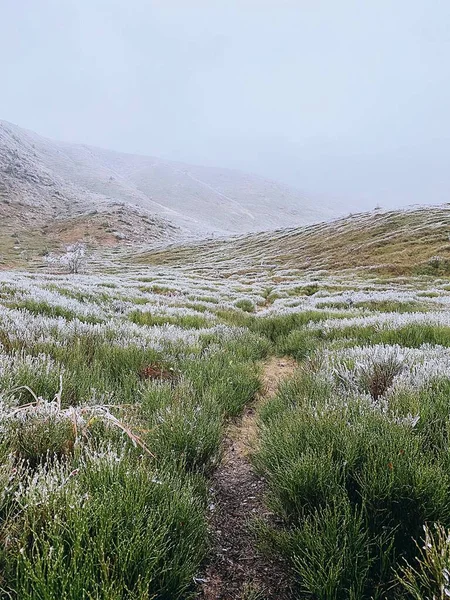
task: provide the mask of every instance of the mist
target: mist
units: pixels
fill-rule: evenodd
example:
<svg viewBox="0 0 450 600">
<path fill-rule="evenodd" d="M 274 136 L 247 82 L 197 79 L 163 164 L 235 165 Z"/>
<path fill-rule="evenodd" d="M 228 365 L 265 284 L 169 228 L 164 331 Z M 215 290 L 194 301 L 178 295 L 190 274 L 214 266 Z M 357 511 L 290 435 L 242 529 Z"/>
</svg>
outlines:
<svg viewBox="0 0 450 600">
<path fill-rule="evenodd" d="M 199 164 L 234 168 L 282 181 L 300 189 L 305 195 L 336 207 L 340 211 L 450 202 L 450 179 L 448 175 L 450 131 L 450 83 L 448 69 L 450 57 L 450 3 L 446 0 L 285 0 L 162 0 L 156 1 L 136 0 L 2 0 L 0 4 L 0 60 L 1 72 L 0 117 L 51 138 Z"/>
</svg>

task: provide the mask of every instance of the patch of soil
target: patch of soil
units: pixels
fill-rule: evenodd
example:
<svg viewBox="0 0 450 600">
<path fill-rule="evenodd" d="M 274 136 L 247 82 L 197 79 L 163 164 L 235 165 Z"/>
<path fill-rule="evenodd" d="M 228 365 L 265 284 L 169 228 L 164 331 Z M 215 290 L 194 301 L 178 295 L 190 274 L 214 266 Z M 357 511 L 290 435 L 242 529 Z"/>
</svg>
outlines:
<svg viewBox="0 0 450 600">
<path fill-rule="evenodd" d="M 283 600 L 289 596 L 289 586 L 282 564 L 277 563 L 262 555 L 255 549 L 255 540 L 248 526 L 249 521 L 256 516 L 268 520 L 274 518 L 263 503 L 266 486 L 264 479 L 258 476 L 254 471 L 249 458 L 257 439 L 256 408 L 275 394 L 281 381 L 294 373 L 297 364 L 291 359 L 272 358 L 264 365 L 263 380 L 263 390 L 257 399 L 256 406 L 249 407 L 238 423 L 229 426 L 222 463 L 213 477 L 212 490 L 210 527 L 213 540 L 213 547 L 210 560 L 200 581 L 202 587 L 198 597 L 207 600 L 242 600 L 253 598 L 260 600 Z"/>
<path fill-rule="evenodd" d="M 168 381 L 173 382 L 177 379 L 177 375 L 173 370 L 165 369 L 158 365 L 147 365 L 140 370 L 139 374 L 140 378 L 145 380 Z"/>
</svg>

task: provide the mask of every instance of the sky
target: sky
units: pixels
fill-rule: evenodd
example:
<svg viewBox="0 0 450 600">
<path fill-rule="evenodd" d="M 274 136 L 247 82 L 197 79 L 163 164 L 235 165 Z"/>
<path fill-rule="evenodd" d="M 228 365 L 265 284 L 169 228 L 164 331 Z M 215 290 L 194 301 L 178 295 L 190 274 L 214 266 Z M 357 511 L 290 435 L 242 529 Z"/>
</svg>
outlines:
<svg viewBox="0 0 450 600">
<path fill-rule="evenodd" d="M 346 210 L 450 202 L 450 0 L 0 0 L 0 118 L 37 132 L 47 137 L 197 164 L 237 168 L 291 184 L 310 197 Z"/>
</svg>

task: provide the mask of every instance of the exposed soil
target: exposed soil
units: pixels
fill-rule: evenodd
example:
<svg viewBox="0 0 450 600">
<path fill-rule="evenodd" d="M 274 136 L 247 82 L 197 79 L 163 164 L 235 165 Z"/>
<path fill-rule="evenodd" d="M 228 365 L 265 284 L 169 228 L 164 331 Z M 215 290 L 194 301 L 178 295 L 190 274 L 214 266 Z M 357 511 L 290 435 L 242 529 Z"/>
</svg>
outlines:
<svg viewBox="0 0 450 600">
<path fill-rule="evenodd" d="M 159 381 L 167 381 L 174 382 L 177 378 L 177 374 L 172 370 L 168 370 L 158 365 L 148 365 L 144 367 L 140 370 L 139 375 L 141 379 Z"/>
<path fill-rule="evenodd" d="M 288 594 L 288 585 L 282 565 L 274 562 L 259 553 L 255 548 L 255 540 L 248 526 L 249 521 L 256 516 L 266 519 L 271 519 L 272 515 L 264 505 L 265 481 L 254 472 L 249 457 L 257 439 L 256 408 L 275 394 L 281 381 L 292 374 L 297 364 L 290 358 L 272 358 L 264 364 L 263 379 L 263 389 L 254 406 L 248 408 L 240 420 L 229 427 L 226 439 L 223 460 L 213 479 L 210 528 L 213 539 L 213 547 L 209 563 L 200 582 L 202 587 L 199 597 L 205 600 L 243 600 L 254 598 L 260 600 L 284 600 Z"/>
</svg>

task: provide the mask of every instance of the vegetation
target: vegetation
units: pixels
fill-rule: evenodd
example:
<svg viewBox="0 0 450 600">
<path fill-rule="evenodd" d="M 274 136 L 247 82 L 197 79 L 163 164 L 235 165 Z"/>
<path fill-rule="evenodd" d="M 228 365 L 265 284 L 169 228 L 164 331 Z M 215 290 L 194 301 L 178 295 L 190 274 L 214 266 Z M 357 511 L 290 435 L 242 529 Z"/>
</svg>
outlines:
<svg viewBox="0 0 450 600">
<path fill-rule="evenodd" d="M 204 273 L 218 272 L 230 275 L 245 268 L 265 274 L 273 269 L 299 269 L 303 272 L 315 272 L 324 269 L 331 273 L 353 269 L 374 274 L 397 277 L 403 275 L 448 276 L 450 272 L 449 206 L 439 206 L 399 211 L 375 211 L 305 227 L 253 234 L 229 240 L 216 240 L 172 248 L 150 251 L 134 259 L 142 264 L 181 266 L 191 263 Z M 298 286 L 298 294 L 314 293 L 314 283 L 304 286 Z"/>
<path fill-rule="evenodd" d="M 265 480 L 262 515 L 251 521 L 257 547 L 273 559 L 281 558 L 295 598 L 315 600 L 426 600 L 450 595 L 450 289 L 443 261 L 431 262 L 435 274 L 416 275 L 411 263 L 402 263 L 403 278 L 299 271 L 287 254 L 260 270 L 243 261 L 235 272 L 225 253 L 216 274 L 197 266 L 124 269 L 115 274 L 92 275 L 2 271 L 0 277 L 0 597 L 15 599 L 184 600 L 197 597 L 209 551 L 210 492 L 229 426 L 257 402 L 252 468 Z M 298 370 L 268 401 L 261 402 L 263 361 L 269 356 L 294 357 Z M 242 597 L 265 598 L 264 593 L 249 579 Z M 391 236 L 395 217 L 381 215 L 373 218 Z M 296 247 L 289 231 L 283 241 Z"/>
</svg>

